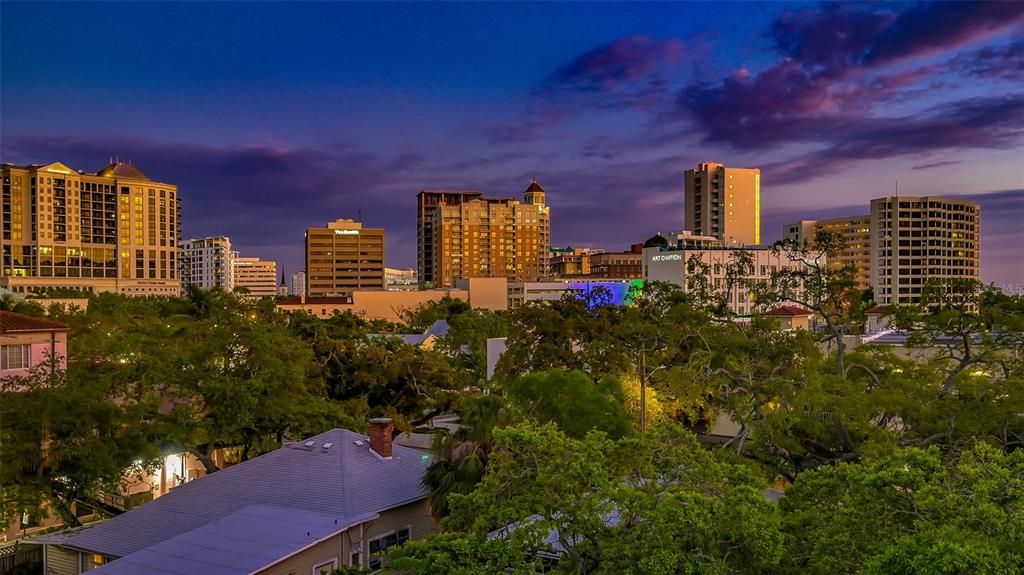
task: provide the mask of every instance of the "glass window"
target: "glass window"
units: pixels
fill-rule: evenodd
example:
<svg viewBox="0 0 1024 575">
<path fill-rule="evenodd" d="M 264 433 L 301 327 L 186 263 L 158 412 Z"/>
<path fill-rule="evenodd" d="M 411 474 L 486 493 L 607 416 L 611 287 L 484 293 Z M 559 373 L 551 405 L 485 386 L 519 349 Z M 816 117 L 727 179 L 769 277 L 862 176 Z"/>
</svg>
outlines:
<svg viewBox="0 0 1024 575">
<path fill-rule="evenodd" d="M 6 345 L 0 346 L 0 369 L 26 369 L 30 367 L 30 345 L 24 344 L 22 345 Z"/>
<path fill-rule="evenodd" d="M 314 566 L 312 572 L 313 575 L 328 575 L 334 572 L 338 566 L 336 557 L 326 561 L 325 561 Z"/>
</svg>

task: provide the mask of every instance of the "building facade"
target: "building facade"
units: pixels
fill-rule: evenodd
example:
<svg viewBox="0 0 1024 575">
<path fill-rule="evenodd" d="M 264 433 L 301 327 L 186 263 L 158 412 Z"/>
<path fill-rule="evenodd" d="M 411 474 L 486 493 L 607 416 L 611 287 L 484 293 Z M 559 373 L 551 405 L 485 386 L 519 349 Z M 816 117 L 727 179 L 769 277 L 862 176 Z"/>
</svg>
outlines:
<svg viewBox="0 0 1024 575">
<path fill-rule="evenodd" d="M 758 308 L 754 300 L 754 293 L 748 286 L 757 282 L 770 282 L 774 274 L 783 269 L 795 270 L 806 267 L 804 262 L 789 260 L 783 253 L 775 253 L 769 248 L 745 248 L 753 257 L 751 273 L 742 279 L 741 285 L 731 286 L 731 293 L 724 293 L 730 288 L 727 277 L 728 265 L 734 259 L 735 249 L 725 247 L 689 249 L 651 247 L 643 249 L 643 281 L 648 282 L 658 281 L 676 284 L 684 290 L 690 290 L 695 279 L 689 270 L 689 263 L 692 257 L 709 273 L 709 277 L 700 279 L 714 291 L 727 296 L 726 304 L 732 313 L 743 316 L 766 311 Z"/>
<path fill-rule="evenodd" d="M 192 284 L 204 289 L 220 289 L 227 292 L 234 291 L 234 260 L 235 254 L 232 250 L 230 239 L 225 236 L 214 236 L 183 241 L 180 248 L 180 263 L 179 267 L 183 292 Z"/>
<path fill-rule="evenodd" d="M 289 295 L 298 296 L 306 295 L 306 274 L 303 270 L 292 274 Z"/>
<path fill-rule="evenodd" d="M 180 199 L 175 185 L 152 181 L 132 165 L 121 162 L 112 163 L 95 173 L 76 170 L 58 162 L 46 165 L 17 166 L 9 164 L 1 165 L 2 193 L 0 197 L 0 286 L 21 294 L 56 288 L 67 288 L 90 292 L 118 292 L 130 295 L 177 295 L 180 291 L 178 245 L 180 234 Z"/>
<path fill-rule="evenodd" d="M 274 297 L 277 292 L 277 269 L 276 262 L 271 260 L 262 260 L 257 257 L 241 257 L 236 251 L 233 256 L 234 290 L 244 290 L 244 293 L 253 298 Z"/>
<path fill-rule="evenodd" d="M 418 281 L 416 269 L 408 268 L 403 269 L 389 268 L 385 268 L 386 288 L 389 291 L 409 291 L 418 289 Z"/>
<path fill-rule="evenodd" d="M 817 233 L 821 231 L 832 232 L 840 237 L 845 245 L 842 251 L 829 260 L 829 265 L 834 269 L 840 269 L 850 266 L 853 270 L 858 289 L 863 291 L 871 288 L 871 218 L 869 214 L 823 220 L 802 220 L 794 224 L 784 225 L 784 238 L 796 240 L 801 245 L 813 246 Z"/>
<path fill-rule="evenodd" d="M 725 246 L 755 246 L 760 244 L 760 170 L 756 168 L 732 168 L 716 163 L 700 163 L 697 168 L 685 171 L 684 228 L 697 235 L 717 237 Z"/>
<path fill-rule="evenodd" d="M 425 190 L 418 193 L 418 275 L 422 287 L 449 287 L 462 278 L 506 278 L 510 281 L 536 281 L 549 275 L 551 224 L 545 191 L 534 181 L 524 192 L 522 201 L 512 198 L 488 198 L 477 192 Z"/>
<path fill-rule="evenodd" d="M 977 203 L 931 196 L 892 196 L 872 200 L 870 213 L 871 247 L 871 280 L 875 301 L 881 305 L 919 302 L 923 287 L 931 280 L 980 280 L 980 207 Z"/>
<path fill-rule="evenodd" d="M 564 248 L 552 248 L 549 258 L 549 273 L 552 278 L 560 278 L 587 275 L 590 273 L 590 266 L 591 256 L 598 251 L 587 248 L 572 248 L 572 246 Z"/>
<path fill-rule="evenodd" d="M 341 219 L 327 223 L 324 227 L 307 229 L 305 239 L 306 296 L 341 296 L 357 290 L 385 290 L 384 260 L 385 256 L 385 234 L 384 229 L 364 228 L 361 223 L 350 219 Z"/>
</svg>

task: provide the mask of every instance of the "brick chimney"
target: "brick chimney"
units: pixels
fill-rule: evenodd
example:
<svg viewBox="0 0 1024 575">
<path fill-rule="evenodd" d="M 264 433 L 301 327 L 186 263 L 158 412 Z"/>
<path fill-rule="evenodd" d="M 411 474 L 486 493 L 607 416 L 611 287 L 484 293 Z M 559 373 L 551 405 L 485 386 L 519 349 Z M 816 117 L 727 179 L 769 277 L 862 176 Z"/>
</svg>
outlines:
<svg viewBox="0 0 1024 575">
<path fill-rule="evenodd" d="M 373 453 L 382 459 L 392 459 L 392 437 L 394 426 L 393 422 L 391 418 L 374 418 L 369 420 L 369 428 L 370 448 Z"/>
</svg>

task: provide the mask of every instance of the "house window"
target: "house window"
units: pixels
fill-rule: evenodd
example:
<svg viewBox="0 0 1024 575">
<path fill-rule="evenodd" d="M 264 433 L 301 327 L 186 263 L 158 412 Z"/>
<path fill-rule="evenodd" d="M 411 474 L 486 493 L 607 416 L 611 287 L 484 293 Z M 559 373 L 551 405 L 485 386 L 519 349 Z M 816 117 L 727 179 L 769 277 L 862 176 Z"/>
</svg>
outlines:
<svg viewBox="0 0 1024 575">
<path fill-rule="evenodd" d="M 361 567 L 361 556 L 360 552 L 352 552 L 350 556 L 350 561 L 349 565 L 356 567 Z"/>
<path fill-rule="evenodd" d="M 0 346 L 0 369 L 26 369 L 30 367 L 30 345 L 24 344 L 22 345 L 6 345 Z"/>
<path fill-rule="evenodd" d="M 333 558 L 313 566 L 312 575 L 328 575 L 334 571 L 338 566 L 337 558 Z"/>
<path fill-rule="evenodd" d="M 368 567 L 372 570 L 377 570 L 381 569 L 383 562 L 383 557 L 389 548 L 395 546 L 400 545 L 408 541 L 411 536 L 411 530 L 407 527 L 369 541 L 369 556 Z"/>
</svg>

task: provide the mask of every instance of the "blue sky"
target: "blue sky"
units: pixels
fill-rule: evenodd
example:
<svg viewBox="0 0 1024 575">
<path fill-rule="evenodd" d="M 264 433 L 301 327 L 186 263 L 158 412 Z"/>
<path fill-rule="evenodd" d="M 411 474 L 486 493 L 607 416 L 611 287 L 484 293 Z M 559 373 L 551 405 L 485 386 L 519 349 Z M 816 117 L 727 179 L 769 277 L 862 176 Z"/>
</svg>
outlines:
<svg viewBox="0 0 1024 575">
<path fill-rule="evenodd" d="M 518 195 L 535 176 L 550 194 L 555 243 L 619 249 L 682 224 L 682 171 L 703 160 L 763 168 L 763 229 L 770 240 L 787 220 L 864 212 L 870 198 L 895 192 L 973 196 L 983 204 L 983 279 L 1020 290 L 1024 277 L 1019 220 L 1024 216 L 1024 3 L 870 4 L 755 3 L 608 4 L 304 3 L 0 3 L 0 7 L 0 154 L 9 163 L 64 161 L 77 169 L 96 170 L 112 156 L 130 160 L 151 177 L 181 186 L 187 236 L 229 234 L 246 254 L 277 259 L 288 272 L 301 267 L 303 229 L 362 212 L 365 224 L 387 228 L 389 264 L 403 266 L 415 264 L 415 192 L 426 187 L 472 188 L 499 195 Z"/>
</svg>

